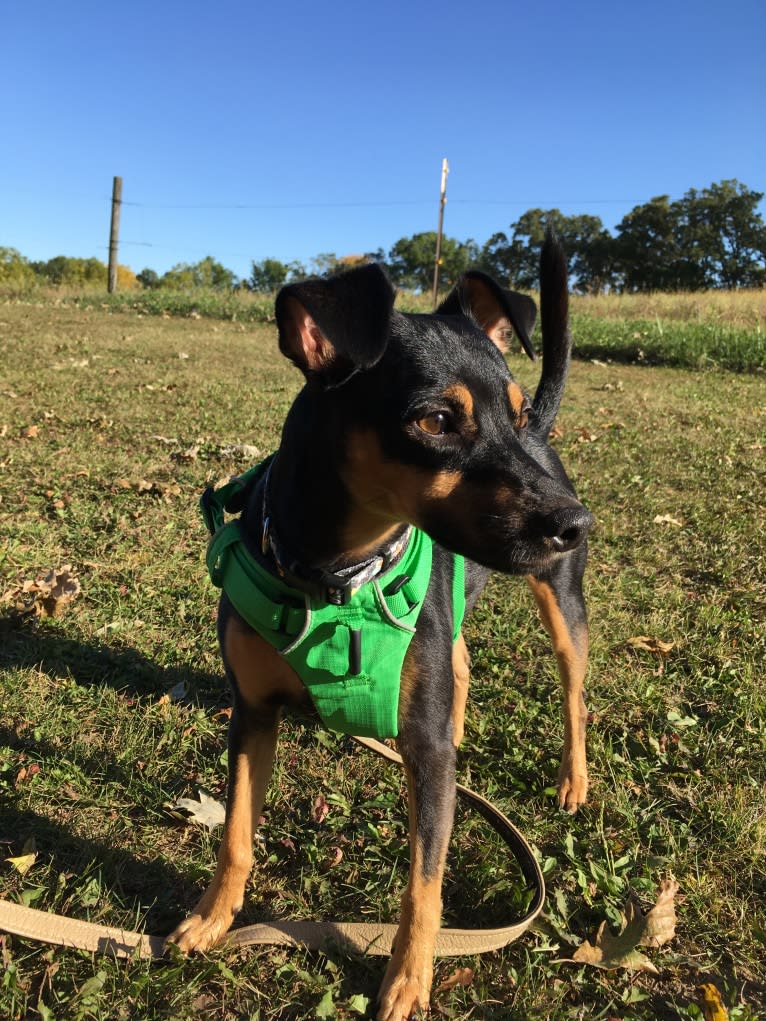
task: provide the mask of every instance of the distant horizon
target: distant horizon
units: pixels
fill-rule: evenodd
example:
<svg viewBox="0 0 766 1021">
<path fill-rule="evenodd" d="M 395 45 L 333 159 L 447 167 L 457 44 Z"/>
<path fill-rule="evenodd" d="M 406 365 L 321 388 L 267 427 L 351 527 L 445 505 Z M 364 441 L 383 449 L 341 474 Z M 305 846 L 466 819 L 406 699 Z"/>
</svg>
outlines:
<svg viewBox="0 0 766 1021">
<path fill-rule="evenodd" d="M 282 258 L 272 255 L 249 258 L 240 254 L 238 258 L 246 258 L 247 265 L 244 271 L 235 269 L 214 251 L 208 251 L 194 258 L 183 259 L 171 265 L 157 265 L 147 261 L 139 265 L 135 260 L 128 262 L 129 254 L 125 252 L 125 248 L 134 248 L 141 243 L 120 241 L 119 250 L 119 264 L 137 275 L 145 270 L 153 270 L 160 276 L 172 269 L 182 265 L 194 265 L 209 256 L 230 271 L 241 281 L 247 279 L 250 275 L 252 263 L 262 261 L 269 258 L 277 258 L 284 263 L 300 263 L 309 271 L 316 259 L 331 253 L 341 259 L 357 256 L 361 258 L 382 250 L 387 256 L 398 237 L 387 246 L 377 245 L 365 251 L 351 252 L 341 252 L 325 249 L 303 257 Z M 107 214 L 105 236 L 106 240 L 101 247 L 101 252 L 86 254 L 58 251 L 51 255 L 33 257 L 12 243 L 8 244 L 0 237 L 0 246 L 14 249 L 29 262 L 46 263 L 58 257 L 84 259 L 95 258 L 107 265 L 108 261 L 109 224 L 111 213 L 111 196 L 106 203 Z M 538 207 L 546 211 L 557 208 L 563 212 L 560 206 L 544 204 L 542 205 L 525 207 L 518 216 L 504 227 L 499 227 L 484 238 L 470 237 L 457 237 L 449 231 L 446 215 L 445 220 L 444 235 L 463 243 L 473 241 L 481 245 L 496 233 L 503 232 L 510 236 L 512 227 L 522 214 Z M 606 230 L 614 236 L 617 227 L 627 213 L 659 196 L 669 194 L 665 192 L 638 201 L 625 210 L 613 226 L 608 225 L 598 213 L 581 209 L 565 214 L 570 216 L 581 215 L 598 216 Z M 126 210 L 129 218 L 130 208 L 140 205 L 123 197 L 120 230 L 121 239 Z M 224 208 L 235 210 L 258 209 L 257 205 L 245 206 L 234 203 Z M 435 222 L 430 231 L 436 233 L 438 210 L 438 194 L 437 197 L 434 217 Z M 762 216 L 766 210 L 766 197 L 758 204 Z M 711 181 L 696 190 L 702 190 L 720 182 Z M 622 203 L 623 200 L 603 200 L 603 204 Z M 358 203 L 359 206 L 377 206 L 377 203 Z M 669 195 L 671 202 L 683 195 Z M 190 209 L 207 207 L 203 205 L 185 207 Z M 306 203 L 292 208 L 309 208 Z M 484 202 L 483 204 L 507 205 L 504 203 L 494 203 Z M 739 183 L 749 187 L 749 182 L 741 181 Z M 123 180 L 123 196 L 125 196 L 125 184 Z M 338 207 L 343 208 L 344 204 L 339 202 Z M 449 192 L 446 206 L 449 207 Z M 142 247 L 153 248 L 150 244 Z M 425 228 L 424 232 L 429 232 L 429 228 Z M 465 200 L 465 204 L 469 204 L 469 200 Z M 691 189 L 685 189 L 684 194 Z M 323 208 L 318 205 L 313 208 Z M 401 237 L 413 236 L 408 234 Z"/>
</svg>

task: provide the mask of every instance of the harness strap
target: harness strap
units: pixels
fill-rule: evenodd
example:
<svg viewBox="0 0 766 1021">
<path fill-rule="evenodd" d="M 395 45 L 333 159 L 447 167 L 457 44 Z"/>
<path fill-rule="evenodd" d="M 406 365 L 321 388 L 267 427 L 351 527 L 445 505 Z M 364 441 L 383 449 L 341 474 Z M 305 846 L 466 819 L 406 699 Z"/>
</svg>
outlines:
<svg viewBox="0 0 766 1021">
<path fill-rule="evenodd" d="M 453 643 L 459 637 L 465 614 L 466 605 L 465 582 L 465 557 L 455 554 L 453 558 L 452 608 L 453 614 Z"/>
<path fill-rule="evenodd" d="M 224 574 L 227 579 L 227 588 L 230 592 L 232 584 L 247 593 L 253 588 L 258 591 L 263 587 L 266 572 L 258 570 L 257 565 L 244 544 L 239 519 L 220 525 L 210 541 L 206 555 L 206 561 L 211 579 L 217 587 L 224 588 Z M 305 604 L 297 605 L 273 597 L 268 599 L 246 599 L 248 622 L 260 631 L 277 632 L 291 636 L 297 635 L 303 627 L 306 613 Z"/>
</svg>

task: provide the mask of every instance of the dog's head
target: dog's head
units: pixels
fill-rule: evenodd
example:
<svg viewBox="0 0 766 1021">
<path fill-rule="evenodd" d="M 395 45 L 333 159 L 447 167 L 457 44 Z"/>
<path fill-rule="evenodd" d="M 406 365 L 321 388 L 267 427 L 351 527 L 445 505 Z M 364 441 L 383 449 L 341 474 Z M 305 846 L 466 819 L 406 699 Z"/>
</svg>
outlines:
<svg viewBox="0 0 766 1021">
<path fill-rule="evenodd" d="M 535 405 L 512 376 L 501 351 L 514 335 L 531 356 L 533 352 L 529 336 L 537 313 L 531 298 L 506 290 L 482 273 L 466 273 L 434 314 L 405 314 L 394 310 L 394 292 L 383 271 L 373 264 L 329 278 L 287 286 L 277 297 L 277 318 L 281 350 L 305 372 L 314 415 L 322 416 L 322 427 L 342 452 L 340 474 L 349 498 L 349 513 L 361 513 L 384 528 L 403 520 L 421 527 L 440 544 L 494 569 L 515 573 L 537 571 L 582 543 L 593 520 L 575 497 L 558 460 L 538 426 Z M 550 338 L 543 338 L 546 357 L 551 348 Z"/>
</svg>

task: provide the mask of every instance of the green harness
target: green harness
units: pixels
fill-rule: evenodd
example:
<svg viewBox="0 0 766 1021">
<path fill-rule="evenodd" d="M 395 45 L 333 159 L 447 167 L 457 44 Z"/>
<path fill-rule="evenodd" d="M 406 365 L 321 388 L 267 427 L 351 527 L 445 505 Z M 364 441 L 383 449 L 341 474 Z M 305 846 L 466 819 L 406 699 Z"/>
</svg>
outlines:
<svg viewBox="0 0 766 1021">
<path fill-rule="evenodd" d="M 208 487 L 201 501 L 202 514 L 212 535 L 205 558 L 213 584 L 223 589 L 240 616 L 290 663 L 305 685 L 321 719 L 328 728 L 347 734 L 380 738 L 398 736 L 398 709 L 402 667 L 427 591 L 431 573 L 433 541 L 422 530 L 411 528 L 409 541 L 395 565 L 354 591 L 343 605 L 336 605 L 290 586 L 262 566 L 249 551 L 243 539 L 239 518 L 225 522 L 225 514 L 265 468 L 261 463 L 217 490 Z M 464 557 L 453 555 L 453 641 L 458 638 L 465 611 Z"/>
</svg>

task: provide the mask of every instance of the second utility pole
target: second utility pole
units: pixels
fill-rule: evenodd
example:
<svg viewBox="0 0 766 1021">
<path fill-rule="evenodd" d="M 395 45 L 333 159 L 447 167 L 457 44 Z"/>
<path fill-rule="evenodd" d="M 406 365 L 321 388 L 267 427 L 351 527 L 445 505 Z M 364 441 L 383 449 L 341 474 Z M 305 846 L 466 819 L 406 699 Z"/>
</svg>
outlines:
<svg viewBox="0 0 766 1021">
<path fill-rule="evenodd" d="M 444 157 L 442 165 L 439 212 L 433 283 L 433 309 L 437 306 L 441 257 L 442 236 L 443 230 L 444 207 L 446 203 L 446 183 L 449 170 L 448 161 Z"/>
</svg>

